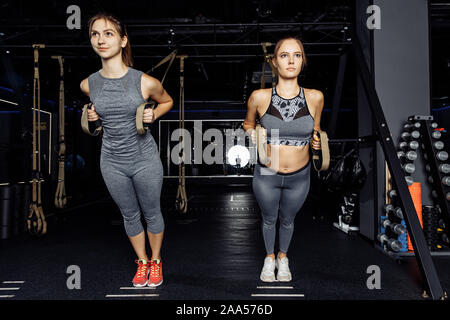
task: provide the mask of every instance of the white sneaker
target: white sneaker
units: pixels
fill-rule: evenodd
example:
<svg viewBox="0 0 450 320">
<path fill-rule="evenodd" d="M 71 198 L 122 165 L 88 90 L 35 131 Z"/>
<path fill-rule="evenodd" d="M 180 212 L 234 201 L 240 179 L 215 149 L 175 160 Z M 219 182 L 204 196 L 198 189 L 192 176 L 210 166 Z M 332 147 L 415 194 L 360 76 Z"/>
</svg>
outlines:
<svg viewBox="0 0 450 320">
<path fill-rule="evenodd" d="M 275 280 L 275 260 L 270 257 L 266 257 L 264 261 L 264 265 L 261 272 L 260 279 L 265 282 L 274 282 Z"/>
<path fill-rule="evenodd" d="M 289 262 L 287 257 L 283 257 L 280 260 L 278 256 L 275 263 L 277 270 L 278 268 L 277 277 L 277 281 L 284 282 L 288 282 L 292 280 L 292 276 L 289 267 Z"/>
</svg>

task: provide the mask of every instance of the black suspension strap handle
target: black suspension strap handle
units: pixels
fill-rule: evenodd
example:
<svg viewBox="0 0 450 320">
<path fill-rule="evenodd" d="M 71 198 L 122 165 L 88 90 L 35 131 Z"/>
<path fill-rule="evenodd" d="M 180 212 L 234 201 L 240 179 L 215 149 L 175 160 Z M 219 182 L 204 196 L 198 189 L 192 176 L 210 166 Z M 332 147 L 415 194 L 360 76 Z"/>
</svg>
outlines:
<svg viewBox="0 0 450 320">
<path fill-rule="evenodd" d="M 136 127 L 138 134 L 142 135 L 147 132 L 151 125 L 150 123 L 144 123 L 143 121 L 144 111 L 150 108 L 154 110 L 157 104 L 155 101 L 151 100 L 144 103 L 139 106 L 136 112 Z M 173 62 L 176 57 L 177 50 L 175 50 L 172 52 L 158 63 L 158 64 L 146 73 L 153 72 L 157 68 L 167 62 L 169 62 L 168 66 L 160 83 L 163 84 L 167 74 Z"/>
<path fill-rule="evenodd" d="M 41 164 L 40 141 L 41 136 L 40 133 L 41 128 L 40 117 L 40 89 L 39 66 L 39 49 L 45 48 L 45 45 L 41 44 L 33 44 L 32 47 L 34 51 L 34 67 L 33 90 L 33 154 L 32 177 L 32 201 L 30 205 L 29 214 L 27 220 L 27 228 L 30 234 L 35 235 L 42 235 L 47 233 L 47 226 L 44 213 L 42 208 L 41 177 Z"/>
<path fill-rule="evenodd" d="M 329 141 L 328 137 L 325 131 L 319 130 L 314 130 L 310 145 L 311 145 L 312 157 L 313 166 L 317 172 L 324 171 L 328 170 L 330 162 Z M 316 150 L 312 148 L 312 144 L 314 137 L 318 133 L 320 140 L 321 148 L 320 150 Z"/>
<path fill-rule="evenodd" d="M 83 106 L 81 120 L 81 126 L 84 133 L 94 136 L 98 136 L 102 130 L 102 124 L 101 120 L 92 121 L 88 121 L 88 114 L 87 110 L 92 108 L 93 104 L 94 103 L 88 103 Z"/>
<path fill-rule="evenodd" d="M 60 67 L 60 76 L 59 99 L 59 139 L 58 162 L 58 179 L 54 202 L 56 208 L 63 208 L 67 205 L 67 200 L 65 190 L 65 157 L 66 153 L 65 136 L 65 115 L 64 106 L 65 102 L 64 89 L 64 60 L 62 56 L 52 56 L 51 59 L 57 59 Z"/>
</svg>

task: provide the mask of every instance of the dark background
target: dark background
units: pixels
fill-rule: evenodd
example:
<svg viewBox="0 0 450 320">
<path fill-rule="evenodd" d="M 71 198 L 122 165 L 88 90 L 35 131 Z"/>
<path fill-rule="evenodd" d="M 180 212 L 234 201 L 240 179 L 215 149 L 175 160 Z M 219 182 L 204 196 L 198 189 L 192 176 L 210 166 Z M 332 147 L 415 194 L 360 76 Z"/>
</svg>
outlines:
<svg viewBox="0 0 450 320">
<path fill-rule="evenodd" d="M 24 181 L 31 179 L 31 118 L 33 74 L 33 44 L 44 43 L 47 47 L 40 52 L 41 109 L 52 113 L 53 141 L 48 147 L 43 136 L 44 166 L 46 172 L 49 146 L 53 159 L 52 173 L 44 172 L 44 211 L 49 220 L 49 234 L 31 243 L 28 237 L 18 237 L 5 244 L 0 251 L 4 256 L 0 272 L 7 279 L 25 275 L 24 297 L 41 299 L 59 297 L 97 299 L 128 282 L 132 271 L 130 249 L 121 225 L 122 216 L 107 192 L 99 171 L 100 138 L 86 135 L 80 128 L 81 107 L 88 102 L 79 89 L 80 81 L 101 68 L 100 60 L 91 49 L 87 29 L 88 18 L 102 10 L 116 14 L 128 27 L 136 69 L 147 71 L 175 48 L 190 56 L 186 61 L 185 78 L 186 119 L 241 119 L 245 117 L 247 100 L 251 92 L 261 86 L 251 78 L 262 69 L 263 53 L 259 42 L 275 42 L 285 35 L 295 35 L 303 40 L 309 64 L 299 78 L 300 86 L 322 90 L 326 99 L 320 127 L 329 130 L 340 55 L 350 48 L 351 38 L 347 28 L 352 23 L 355 0 L 328 0 L 178 1 L 26 1 L 0 0 L 0 99 L 14 101 L 18 106 L 0 101 L 0 183 Z M 237 178 L 237 180 L 214 179 L 203 181 L 188 179 L 186 186 L 190 210 L 187 221 L 179 221 L 174 208 L 177 179 L 165 179 L 161 204 L 169 229 L 164 251 L 169 285 L 163 298 L 248 298 L 256 283 L 246 275 L 258 273 L 263 252 L 259 226 L 260 215 L 251 191 L 251 179 Z M 338 197 L 319 192 L 316 175 L 312 174 L 311 189 L 302 214 L 299 218 L 291 252 L 298 279 L 294 285 L 314 299 L 358 298 L 363 299 L 420 299 L 422 291 L 419 272 L 414 260 L 405 267 L 398 266 L 386 255 L 374 249 L 374 242 L 367 243 L 334 229 L 330 222 L 336 222 Z M 450 1 L 429 1 L 431 88 L 431 113 L 441 127 L 449 127 L 450 55 L 448 46 L 450 35 Z M 59 66 L 51 55 L 63 55 L 65 59 L 66 172 L 67 208 L 56 210 L 52 202 L 56 185 L 57 123 L 59 79 Z M 335 133 L 329 136 L 334 139 L 357 138 L 358 125 L 355 59 L 350 55 L 346 68 Z M 67 292 L 65 268 L 72 263 L 81 264 L 88 280 L 83 292 Z M 165 87 L 175 101 L 173 109 L 163 119 L 178 119 L 179 70 L 176 62 L 166 78 Z M 383 267 L 383 291 L 369 292 L 365 286 L 367 266 L 374 263 Z M 81 8 L 82 30 L 66 29 L 67 7 L 75 4 Z M 440 277 L 448 283 L 447 264 L 440 264 Z M 343 151 L 340 145 L 330 145 L 333 157 Z M 161 79 L 164 66 L 150 74 Z M 99 268 L 99 261 L 108 261 L 108 268 Z M 151 131 L 158 140 L 157 123 Z M 214 284 L 214 291 L 204 285 L 204 281 Z"/>
<path fill-rule="evenodd" d="M 64 55 L 65 61 L 66 136 L 67 154 L 78 154 L 84 162 L 80 171 L 68 172 L 68 178 L 75 177 L 83 182 L 90 180 L 89 186 L 103 184 L 98 169 L 99 139 L 88 136 L 81 132 L 79 122 L 82 105 L 88 102 L 79 89 L 79 81 L 101 68 L 101 62 L 90 47 L 87 29 L 87 19 L 98 12 L 105 11 L 115 14 L 127 25 L 136 69 L 147 71 L 176 47 L 179 54 L 189 54 L 185 68 L 185 93 L 186 119 L 241 119 L 245 117 L 247 99 L 251 92 L 260 87 L 260 83 L 252 81 L 253 73 L 261 72 L 263 57 L 261 46 L 255 45 L 266 41 L 273 42 L 285 35 L 296 35 L 304 41 L 308 64 L 299 79 L 301 86 L 321 90 L 325 96 L 325 105 L 321 123 L 323 129 L 327 130 L 335 89 L 340 54 L 349 48 L 351 38 L 347 28 L 353 20 L 353 1 L 298 1 L 272 0 L 234 1 L 172 1 L 168 3 L 161 1 L 0 1 L 0 54 L 2 61 L 0 68 L 0 99 L 19 102 L 18 107 L 0 102 L 1 136 L 1 182 L 14 182 L 27 177 L 30 165 L 25 150 L 31 143 L 31 119 L 33 64 L 31 43 L 44 43 L 48 47 L 40 51 L 41 108 L 58 115 L 59 65 L 52 55 Z M 431 112 L 442 127 L 448 126 L 450 53 L 448 47 L 450 6 L 437 1 L 430 1 L 430 11 L 432 106 Z M 351 56 L 346 68 L 336 132 L 331 138 L 355 138 L 357 134 L 356 87 L 355 67 Z M 175 101 L 173 109 L 163 119 L 178 119 L 179 81 L 178 63 L 174 63 L 166 78 L 165 87 Z M 68 30 L 66 26 L 67 6 L 77 4 L 81 10 L 82 30 Z M 151 74 L 160 79 L 166 67 L 162 66 Z M 156 124 L 152 132 L 157 140 Z"/>
</svg>

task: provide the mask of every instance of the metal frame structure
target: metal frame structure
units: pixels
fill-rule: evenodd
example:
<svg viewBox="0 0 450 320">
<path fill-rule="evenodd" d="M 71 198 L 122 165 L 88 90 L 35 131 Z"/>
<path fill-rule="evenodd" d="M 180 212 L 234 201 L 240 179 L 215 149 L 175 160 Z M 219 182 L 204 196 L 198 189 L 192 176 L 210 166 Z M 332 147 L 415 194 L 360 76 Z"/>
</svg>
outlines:
<svg viewBox="0 0 450 320">
<path fill-rule="evenodd" d="M 261 41 L 269 41 L 276 42 L 279 38 L 288 34 L 296 34 L 302 37 L 307 33 L 309 39 L 318 39 L 313 42 L 303 38 L 305 47 L 310 47 L 311 54 L 336 55 L 342 46 L 348 45 L 348 30 L 350 23 L 346 21 L 324 22 L 289 22 L 267 23 L 235 23 L 227 24 L 219 23 L 191 24 L 168 23 L 162 24 L 134 23 L 127 24 L 127 28 L 133 49 L 137 57 L 155 57 L 164 56 L 165 52 L 174 48 L 183 48 L 190 57 L 206 58 L 231 57 L 246 57 L 263 56 L 259 49 Z M 30 47 L 28 37 L 38 38 L 46 44 L 46 48 L 59 53 L 65 57 L 74 56 L 79 58 L 85 56 L 85 49 L 91 47 L 85 28 L 74 32 L 69 30 L 64 25 L 6 24 L 2 26 L 3 39 L 0 48 L 7 50 L 14 50 L 14 57 L 27 56 Z M 48 32 L 52 33 L 52 38 L 45 39 Z M 315 47 L 320 48 L 320 52 L 313 52 Z M 85 37 L 79 32 L 86 33 Z M 148 49 L 152 50 L 151 54 Z"/>
<path fill-rule="evenodd" d="M 328 134 L 331 137 L 335 136 L 336 130 L 337 119 L 341 102 L 342 90 L 343 88 L 345 72 L 347 64 L 348 56 L 348 52 L 346 51 L 340 55 L 339 60 L 339 64 L 336 83 L 333 99 L 332 106 L 331 114 L 329 122 Z"/>
<path fill-rule="evenodd" d="M 404 217 L 414 250 L 416 259 L 427 289 L 433 299 L 443 299 L 445 295 L 440 283 L 435 267 L 422 230 L 419 221 L 407 184 L 404 178 L 404 173 L 396 155 L 396 151 L 389 128 L 384 115 L 378 95 L 375 89 L 375 84 L 365 60 L 362 49 L 355 31 L 352 28 L 353 48 L 357 69 L 365 91 L 378 134 L 380 144 L 383 150 L 392 177 L 398 190 L 400 205 L 404 213 Z"/>
</svg>

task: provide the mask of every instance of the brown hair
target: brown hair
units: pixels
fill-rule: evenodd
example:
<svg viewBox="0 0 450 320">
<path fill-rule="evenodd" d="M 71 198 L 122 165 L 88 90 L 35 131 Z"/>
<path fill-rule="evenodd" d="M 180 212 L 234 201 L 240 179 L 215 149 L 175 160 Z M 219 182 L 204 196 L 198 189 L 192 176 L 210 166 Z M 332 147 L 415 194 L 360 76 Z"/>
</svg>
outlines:
<svg viewBox="0 0 450 320">
<path fill-rule="evenodd" d="M 111 14 L 105 13 L 99 13 L 92 17 L 91 17 L 88 23 L 89 29 L 89 36 L 90 38 L 93 24 L 96 20 L 103 19 L 112 23 L 115 28 L 119 34 L 121 38 L 127 36 L 127 43 L 125 47 L 126 48 L 122 48 L 122 59 L 125 65 L 129 67 L 133 67 L 133 60 L 132 58 L 130 42 L 126 28 L 120 21 L 120 20 Z"/>
<path fill-rule="evenodd" d="M 292 39 L 297 41 L 301 49 L 302 53 L 302 58 L 301 72 L 307 63 L 306 52 L 305 54 L 304 47 L 302 41 L 298 38 L 294 36 L 287 36 L 282 38 L 276 43 L 274 50 L 273 58 L 276 59 L 277 57 L 278 52 L 282 44 L 285 40 L 289 40 Z"/>
</svg>

